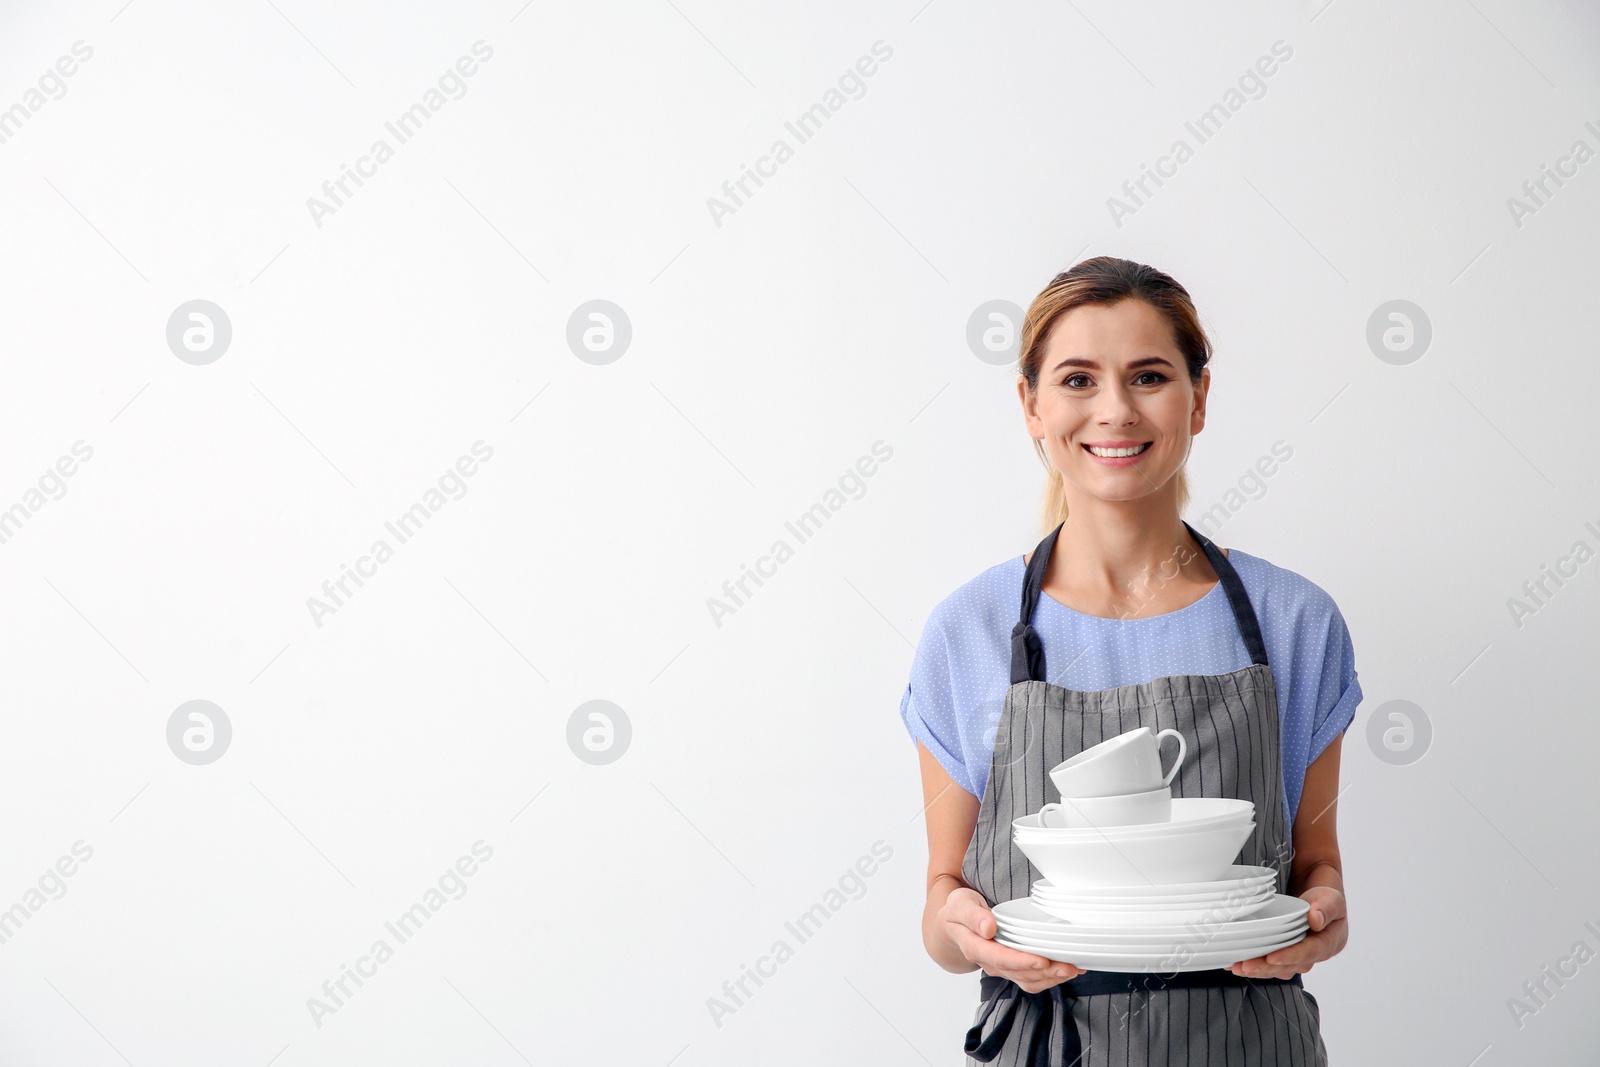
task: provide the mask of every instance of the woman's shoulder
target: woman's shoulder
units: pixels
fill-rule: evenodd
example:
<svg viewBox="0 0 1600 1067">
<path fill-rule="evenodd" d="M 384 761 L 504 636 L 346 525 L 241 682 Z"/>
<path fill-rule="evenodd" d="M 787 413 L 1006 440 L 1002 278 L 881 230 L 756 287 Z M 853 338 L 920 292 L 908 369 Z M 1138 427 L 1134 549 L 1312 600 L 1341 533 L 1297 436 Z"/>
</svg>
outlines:
<svg viewBox="0 0 1600 1067">
<path fill-rule="evenodd" d="M 1227 555 L 1257 610 L 1263 611 L 1280 620 L 1287 619 L 1299 624 L 1338 619 L 1341 625 L 1343 621 L 1335 600 L 1323 587 L 1297 571 L 1284 567 L 1239 548 L 1230 546 Z"/>
<path fill-rule="evenodd" d="M 1025 567 L 1020 553 L 983 570 L 960 584 L 933 607 L 928 618 L 928 629 L 942 631 L 947 638 L 966 633 L 993 632 L 996 623 L 1003 622 L 1003 631 L 1007 636 L 1020 611 L 1020 596 Z"/>
</svg>

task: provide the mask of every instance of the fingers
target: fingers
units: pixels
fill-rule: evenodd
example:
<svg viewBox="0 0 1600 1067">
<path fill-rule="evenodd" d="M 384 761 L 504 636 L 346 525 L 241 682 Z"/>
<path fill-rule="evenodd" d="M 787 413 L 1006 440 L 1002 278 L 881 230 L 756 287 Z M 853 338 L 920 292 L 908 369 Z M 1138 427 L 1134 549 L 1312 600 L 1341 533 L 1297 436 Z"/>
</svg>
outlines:
<svg viewBox="0 0 1600 1067">
<path fill-rule="evenodd" d="M 1314 964 L 1332 956 L 1325 938 L 1317 934 L 1309 934 L 1294 945 L 1276 950 L 1261 957 L 1257 957 L 1230 965 L 1227 969 L 1244 977 L 1289 979 L 1298 973 L 1309 972 Z"/>
<path fill-rule="evenodd" d="M 1034 954 L 1011 949 L 992 940 L 980 939 L 968 931 L 960 930 L 956 935 L 963 953 L 987 973 L 1012 980 L 1031 994 L 1076 977 L 1085 972 L 1073 964 L 1056 961 Z"/>
<path fill-rule="evenodd" d="M 980 938 L 992 939 L 998 931 L 998 927 L 989 908 L 981 895 L 974 890 L 967 889 L 954 892 L 947 902 L 947 915 L 950 920 L 964 926 Z"/>
<path fill-rule="evenodd" d="M 1330 924 L 1346 917 L 1346 902 L 1343 894 L 1330 887 L 1318 886 L 1306 891 L 1300 898 L 1309 902 L 1308 923 L 1312 931 L 1320 931 Z"/>
<path fill-rule="evenodd" d="M 977 964 L 989 974 L 1010 979 L 1031 994 L 1086 973 L 1082 968 L 1004 946 L 994 940 L 998 926 L 984 898 L 974 890 L 956 890 L 946 902 L 944 917 L 950 925 L 950 937 L 966 958 Z"/>
</svg>

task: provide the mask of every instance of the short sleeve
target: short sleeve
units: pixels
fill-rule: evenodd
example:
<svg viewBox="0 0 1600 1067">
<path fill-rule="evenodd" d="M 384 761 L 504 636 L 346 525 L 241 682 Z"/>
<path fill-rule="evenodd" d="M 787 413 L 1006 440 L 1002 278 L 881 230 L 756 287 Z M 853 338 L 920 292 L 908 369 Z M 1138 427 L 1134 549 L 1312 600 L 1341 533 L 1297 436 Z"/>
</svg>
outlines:
<svg viewBox="0 0 1600 1067">
<path fill-rule="evenodd" d="M 1313 720 L 1308 762 L 1314 762 L 1332 741 L 1351 725 L 1357 707 L 1364 697 L 1355 666 L 1352 641 L 1343 616 L 1334 605 L 1331 610 L 1323 655 L 1316 710 Z"/>
<path fill-rule="evenodd" d="M 922 742 L 959 786 L 975 794 L 969 771 L 961 756 L 951 677 L 950 650 L 942 627 L 934 616 L 930 618 L 923 630 L 912 665 L 910 680 L 903 693 L 900 705 L 901 719 L 914 740 Z"/>
</svg>

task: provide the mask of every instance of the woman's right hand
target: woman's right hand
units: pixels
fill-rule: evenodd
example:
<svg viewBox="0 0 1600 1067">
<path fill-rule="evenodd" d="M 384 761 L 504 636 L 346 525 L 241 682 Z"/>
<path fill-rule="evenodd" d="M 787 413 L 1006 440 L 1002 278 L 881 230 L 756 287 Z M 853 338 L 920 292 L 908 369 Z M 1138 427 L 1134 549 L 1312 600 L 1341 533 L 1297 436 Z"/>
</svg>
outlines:
<svg viewBox="0 0 1600 1067">
<path fill-rule="evenodd" d="M 962 886 L 952 891 L 936 916 L 947 935 L 966 959 L 982 968 L 988 974 L 1009 979 L 1031 995 L 1085 973 L 1084 969 L 1037 955 L 1008 948 L 992 939 L 998 931 L 997 922 L 982 895 L 972 888 Z"/>
</svg>

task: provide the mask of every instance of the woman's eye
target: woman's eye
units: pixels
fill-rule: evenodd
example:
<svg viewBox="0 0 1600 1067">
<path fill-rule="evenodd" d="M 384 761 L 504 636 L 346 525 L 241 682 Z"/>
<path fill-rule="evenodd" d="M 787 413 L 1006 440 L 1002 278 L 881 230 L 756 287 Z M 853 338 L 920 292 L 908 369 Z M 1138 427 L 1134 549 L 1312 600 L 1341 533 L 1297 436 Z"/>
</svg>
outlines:
<svg viewBox="0 0 1600 1067">
<path fill-rule="evenodd" d="M 1136 376 L 1135 383 L 1145 385 L 1157 385 L 1170 380 L 1166 375 L 1155 371 L 1145 371 Z M 1076 390 L 1089 387 L 1090 380 L 1088 375 L 1082 372 L 1071 375 L 1063 380 L 1063 385 Z"/>
</svg>

